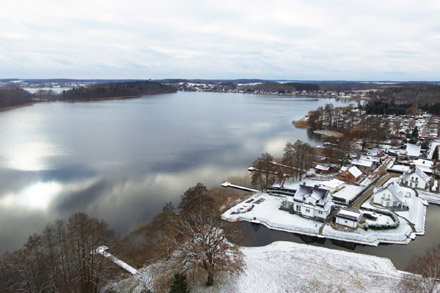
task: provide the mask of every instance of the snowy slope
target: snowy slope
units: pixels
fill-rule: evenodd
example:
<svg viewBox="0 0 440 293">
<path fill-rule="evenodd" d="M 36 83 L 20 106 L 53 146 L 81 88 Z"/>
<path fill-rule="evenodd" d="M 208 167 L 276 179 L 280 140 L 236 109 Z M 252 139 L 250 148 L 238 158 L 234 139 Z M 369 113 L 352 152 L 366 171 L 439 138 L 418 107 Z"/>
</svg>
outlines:
<svg viewBox="0 0 440 293">
<path fill-rule="evenodd" d="M 261 247 L 243 247 L 244 259 L 247 266 L 244 273 L 237 277 L 231 277 L 225 274 L 216 275 L 215 285 L 208 288 L 204 286 L 206 276 L 202 276 L 200 283 L 193 286 L 190 292 L 238 292 L 266 293 L 271 292 L 398 292 L 398 286 L 402 273 L 396 269 L 389 259 L 350 252 L 335 250 L 290 242 L 275 242 L 269 245 Z M 113 284 L 113 289 L 130 292 L 141 292 L 145 288 L 142 283 L 149 283 L 148 269 L 141 269 L 139 275 L 128 278 L 118 283 Z"/>
</svg>

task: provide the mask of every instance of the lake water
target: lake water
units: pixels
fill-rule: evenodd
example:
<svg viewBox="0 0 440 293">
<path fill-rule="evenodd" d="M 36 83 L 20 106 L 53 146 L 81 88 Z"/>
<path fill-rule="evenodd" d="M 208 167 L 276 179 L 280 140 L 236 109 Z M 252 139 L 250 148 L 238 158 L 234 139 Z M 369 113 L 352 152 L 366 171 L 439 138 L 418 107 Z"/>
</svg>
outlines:
<svg viewBox="0 0 440 293">
<path fill-rule="evenodd" d="M 154 217 L 166 201 L 177 202 L 185 190 L 199 182 L 210 186 L 220 184 L 227 176 L 244 174 L 249 164 L 265 151 L 280 155 L 286 142 L 298 139 L 308 141 L 307 132 L 291 126 L 291 120 L 301 118 L 307 111 L 332 101 L 303 98 L 234 94 L 180 92 L 175 94 L 156 95 L 136 99 L 75 103 L 43 103 L 0 113 L 0 252 L 19 247 L 30 234 L 41 231 L 45 224 L 58 218 L 65 218 L 77 211 L 83 211 L 92 216 L 103 218 L 119 233 Z"/>
<path fill-rule="evenodd" d="M 331 102 L 335 105 L 346 105 L 332 100 L 319 100 L 301 97 L 295 97 L 210 93 L 179 92 L 175 94 L 149 96 L 137 99 L 76 103 L 43 103 L 0 113 L 0 253 L 20 246 L 30 234 L 41 231 L 45 224 L 58 218 L 66 218 L 78 210 L 106 220 L 116 232 L 122 233 L 142 222 L 152 219 L 167 201 L 178 202 L 180 195 L 189 187 L 201 182 L 209 186 L 217 185 L 230 176 L 244 174 L 248 166 L 263 152 L 281 155 L 286 142 L 300 139 L 316 145 L 318 141 L 312 141 L 305 130 L 295 128 L 290 121 L 303 117 L 308 111 Z M 395 263 L 404 258 L 406 263 L 412 255 L 423 253 L 424 249 L 440 239 L 436 227 L 440 219 L 440 208 L 430 207 L 428 212 L 427 235 L 405 246 L 356 247 L 355 251 L 391 257 Z M 277 240 L 303 241 L 296 235 L 271 231 L 261 226 L 257 233 L 250 224 L 242 224 L 247 233 L 246 245 L 262 245 Z M 325 241 L 324 246 L 344 249 Z"/>
</svg>

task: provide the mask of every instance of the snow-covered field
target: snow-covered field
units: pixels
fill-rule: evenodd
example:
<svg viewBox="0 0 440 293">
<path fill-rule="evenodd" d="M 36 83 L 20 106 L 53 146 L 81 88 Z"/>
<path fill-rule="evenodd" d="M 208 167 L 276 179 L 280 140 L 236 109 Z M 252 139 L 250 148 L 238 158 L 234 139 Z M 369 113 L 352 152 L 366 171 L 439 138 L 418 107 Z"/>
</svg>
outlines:
<svg viewBox="0 0 440 293">
<path fill-rule="evenodd" d="M 190 292 L 238 292 L 260 292 L 264 293 L 273 292 L 397 292 L 400 280 L 404 273 L 396 269 L 389 259 L 378 257 L 289 242 L 276 242 L 262 247 L 242 248 L 246 265 L 245 271 L 235 278 L 225 274 L 217 274 L 214 286 L 209 288 L 204 286 L 205 277 L 203 276 L 199 283 L 193 284 Z M 147 275 L 148 270 L 142 270 L 140 275 L 131 277 L 113 285 L 113 287 L 128 292 L 139 292 L 146 287 L 142 285 L 143 280 L 149 280 L 151 276 Z"/>
</svg>

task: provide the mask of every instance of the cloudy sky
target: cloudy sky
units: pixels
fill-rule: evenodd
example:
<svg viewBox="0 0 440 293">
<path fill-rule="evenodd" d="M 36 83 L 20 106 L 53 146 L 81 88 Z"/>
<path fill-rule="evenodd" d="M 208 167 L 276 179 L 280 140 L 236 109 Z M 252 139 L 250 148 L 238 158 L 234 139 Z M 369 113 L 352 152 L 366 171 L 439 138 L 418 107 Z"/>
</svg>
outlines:
<svg viewBox="0 0 440 293">
<path fill-rule="evenodd" d="M 440 80 L 440 0 L 415 1 L 401 0 L 395 1 L 379 0 L 290 0 L 286 1 L 238 0 L 233 1 L 181 0 L 152 1 L 144 0 L 19 0 L 5 1 L 0 4 L 0 78 L 226 78 L 304 79 L 391 80 Z"/>
</svg>

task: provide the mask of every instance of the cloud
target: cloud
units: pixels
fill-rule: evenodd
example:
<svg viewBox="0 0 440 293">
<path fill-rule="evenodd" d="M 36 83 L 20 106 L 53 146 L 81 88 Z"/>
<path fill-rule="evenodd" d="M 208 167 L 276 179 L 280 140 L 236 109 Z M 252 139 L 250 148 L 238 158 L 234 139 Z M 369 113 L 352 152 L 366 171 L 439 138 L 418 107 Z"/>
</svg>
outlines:
<svg viewBox="0 0 440 293">
<path fill-rule="evenodd" d="M 38 1 L 18 0 L 4 2 L 0 11 L 1 42 L 0 55 L 1 77 L 19 76 L 24 77 L 129 78 L 163 78 L 167 77 L 228 78 L 247 77 L 309 79 L 439 79 L 440 73 L 438 26 L 439 5 L 437 1 L 426 1 L 422 4 L 414 1 L 307 1 L 303 0 L 287 1 L 224 1 L 220 2 L 202 1 L 183 1 L 148 2 L 137 0 L 122 2 L 114 0 L 106 1 L 99 0 L 75 2 L 47 0 Z"/>
</svg>

